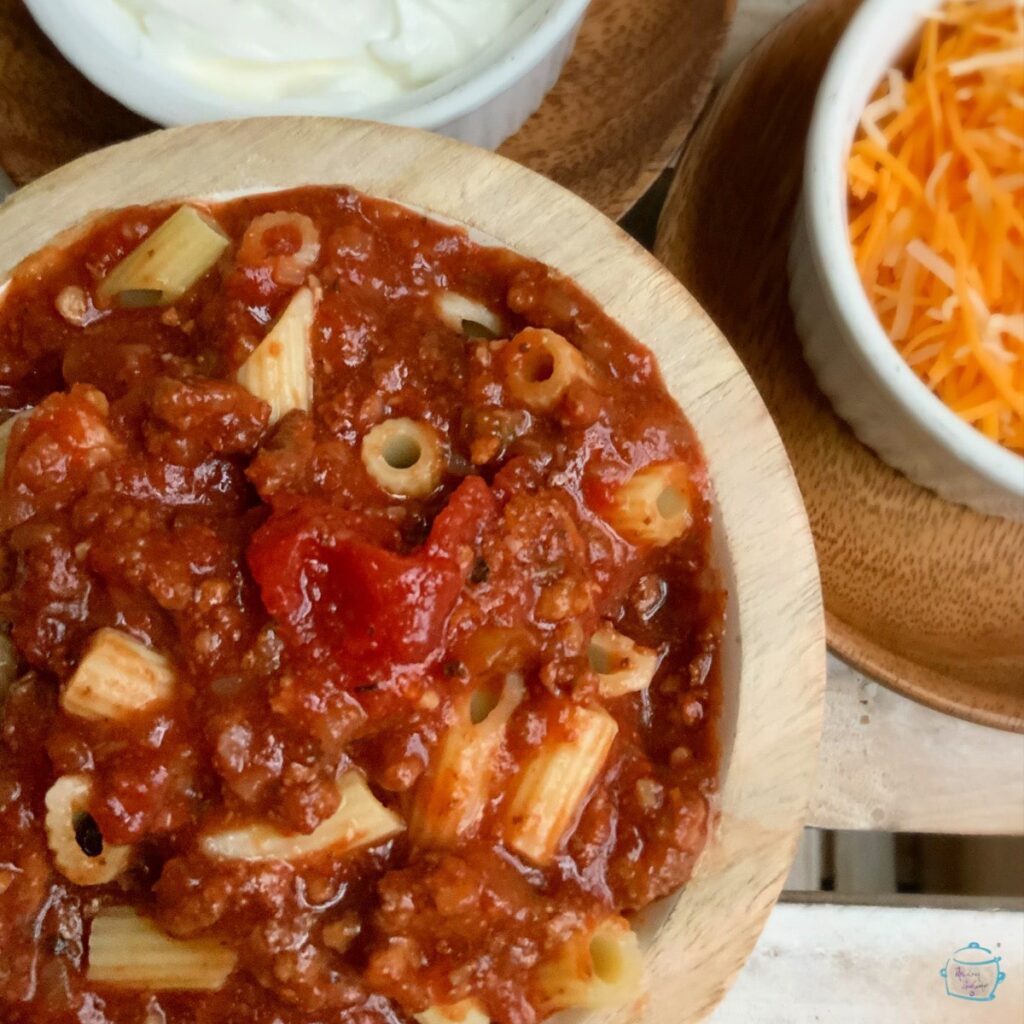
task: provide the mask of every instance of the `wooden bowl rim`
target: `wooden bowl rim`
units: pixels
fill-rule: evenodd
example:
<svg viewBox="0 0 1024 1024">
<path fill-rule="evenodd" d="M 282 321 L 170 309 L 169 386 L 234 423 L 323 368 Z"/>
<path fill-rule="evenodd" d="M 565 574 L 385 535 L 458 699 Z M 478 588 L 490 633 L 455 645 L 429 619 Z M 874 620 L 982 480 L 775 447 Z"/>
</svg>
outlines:
<svg viewBox="0 0 1024 1024">
<path fill-rule="evenodd" d="M 161 130 L 78 159 L 28 185 L 0 207 L 0 279 L 56 236 L 104 209 L 192 197 L 218 198 L 311 184 L 346 184 L 378 197 L 414 205 L 492 236 L 519 253 L 541 260 L 577 282 L 619 323 L 655 353 L 667 386 L 701 438 L 717 500 L 717 533 L 731 585 L 731 616 L 723 651 L 724 681 L 734 703 L 733 737 L 724 756 L 719 826 L 692 880 L 678 898 L 653 912 L 663 920 L 648 951 L 648 995 L 644 1020 L 678 1020 L 683 1005 L 697 1021 L 712 1010 L 749 954 L 785 880 L 802 829 L 815 774 L 824 702 L 825 666 L 824 617 L 812 536 L 796 481 L 770 416 L 737 357 L 702 309 L 670 272 L 607 218 L 570 192 L 506 158 L 420 131 L 351 120 L 295 117 L 224 122 Z M 639 1019 L 628 1009 L 587 1019 L 621 1024 Z"/>
<path fill-rule="evenodd" d="M 851 625 L 837 615 L 826 610 L 826 628 L 828 647 L 859 671 L 879 681 L 900 695 L 941 713 L 978 725 L 1020 734 L 1024 733 L 1024 718 L 1006 709 L 1004 700 L 987 702 L 973 685 L 954 676 L 929 667 L 891 650 L 858 627 Z"/>
</svg>

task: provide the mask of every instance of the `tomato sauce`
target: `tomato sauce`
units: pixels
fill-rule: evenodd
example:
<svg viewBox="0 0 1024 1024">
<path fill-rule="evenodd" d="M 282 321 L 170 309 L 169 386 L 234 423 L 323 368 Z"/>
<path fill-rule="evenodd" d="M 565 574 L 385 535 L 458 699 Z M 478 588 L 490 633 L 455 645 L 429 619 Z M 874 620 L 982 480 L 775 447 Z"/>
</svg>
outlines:
<svg viewBox="0 0 1024 1024">
<path fill-rule="evenodd" d="M 614 908 L 629 913 L 684 885 L 706 840 L 717 775 L 718 649 L 725 600 L 710 558 L 710 494 L 700 445 L 661 382 L 653 357 L 572 283 L 537 262 L 471 241 L 463 231 L 346 189 L 310 188 L 231 201 L 207 209 L 233 242 L 216 267 L 171 307 L 108 308 L 97 297 L 96 283 L 172 211 L 139 207 L 104 216 L 68 244 L 36 255 L 18 270 L 0 306 L 0 420 L 33 407 L 11 430 L 0 505 L 0 623 L 8 624 L 17 668 L 0 681 L 0 1019 L 6 1024 L 399 1024 L 428 1007 L 473 997 L 497 1023 L 531 1024 L 542 1016 L 535 972 L 572 934 Z M 286 831 L 308 833 L 336 809 L 338 774 L 356 765 L 379 799 L 404 817 L 461 695 L 510 671 L 523 674 L 528 697 L 512 716 L 493 798 L 477 831 L 448 849 L 417 849 L 406 835 L 339 857 L 256 863 L 211 860 L 196 843 L 209 822 L 265 820 Z M 550 867 L 530 866 L 503 845 L 497 821 L 517 765 L 560 727 L 565 700 L 594 699 L 586 650 L 600 619 L 663 656 L 650 689 L 601 702 L 620 725 L 610 757 Z M 276 210 L 307 214 L 321 235 L 313 276 L 322 290 L 313 336 L 314 406 L 268 427 L 269 408 L 232 379 L 295 291 L 272 268 L 303 241 L 281 230 L 255 255 L 239 248 L 253 218 Z M 238 951 L 238 967 L 216 992 L 132 992 L 87 982 L 89 924 L 99 906 L 130 903 L 175 937 L 214 936 Z M 441 322 L 433 298 L 449 288 L 498 310 L 515 332 L 530 325 L 559 331 L 596 369 L 548 413 L 528 412 L 507 395 L 489 342 L 467 339 Z M 61 711 L 58 695 L 99 627 L 116 627 L 171 658 L 179 678 L 175 699 L 121 721 L 86 721 Z M 105 842 L 137 844 L 133 868 L 108 886 L 76 887 L 55 868 L 45 837 L 43 795 L 58 776 L 79 771 L 96 780 L 89 816 Z M 694 524 L 681 539 L 662 547 L 634 547 L 598 515 L 601 495 L 643 466 L 664 460 L 685 462 L 695 489 Z M 389 416 L 427 420 L 447 442 L 442 485 L 426 499 L 395 499 L 374 482 L 358 457 L 361 436 Z"/>
</svg>

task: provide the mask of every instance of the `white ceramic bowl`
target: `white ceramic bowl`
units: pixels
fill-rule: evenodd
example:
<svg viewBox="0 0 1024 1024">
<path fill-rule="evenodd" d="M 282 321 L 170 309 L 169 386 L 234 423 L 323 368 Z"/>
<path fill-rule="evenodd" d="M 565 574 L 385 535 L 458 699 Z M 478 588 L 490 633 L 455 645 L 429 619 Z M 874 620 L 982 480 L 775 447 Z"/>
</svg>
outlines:
<svg viewBox="0 0 1024 1024">
<path fill-rule="evenodd" d="M 916 41 L 925 13 L 942 5 L 940 0 L 865 0 L 835 50 L 819 91 L 808 137 L 801 208 L 798 212 L 790 258 L 791 300 L 808 363 L 840 416 L 849 423 L 858 438 L 913 481 L 982 513 L 1024 521 L 1024 459 L 990 440 L 961 419 L 927 388 L 897 352 L 876 316 L 860 281 L 848 237 L 846 160 L 862 112 L 883 75 Z"/>
<path fill-rule="evenodd" d="M 353 116 L 435 131 L 491 150 L 516 131 L 537 108 L 558 77 L 573 48 L 577 32 L 590 0 L 534 0 L 512 24 L 506 38 L 481 52 L 466 66 L 397 100 L 356 111 Z M 129 108 L 159 124 L 172 125 L 254 116 L 299 114 L 338 115 L 337 100 L 328 95 L 291 97 L 257 105 L 202 89 L 162 65 L 118 43 L 93 4 L 79 0 L 25 0 L 33 16 L 64 56 L 95 84 Z"/>
</svg>

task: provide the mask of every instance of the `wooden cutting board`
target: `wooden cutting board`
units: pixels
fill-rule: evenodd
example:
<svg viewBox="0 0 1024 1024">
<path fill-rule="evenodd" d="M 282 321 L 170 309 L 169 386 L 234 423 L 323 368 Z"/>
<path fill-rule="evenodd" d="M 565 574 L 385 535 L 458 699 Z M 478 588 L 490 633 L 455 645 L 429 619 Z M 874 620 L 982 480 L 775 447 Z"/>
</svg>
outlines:
<svg viewBox="0 0 1024 1024">
<path fill-rule="evenodd" d="M 796 198 L 800 187 L 804 143 L 817 86 L 836 41 L 857 4 L 855 0 L 813 0 L 778 27 L 749 57 L 716 101 L 688 145 L 660 221 L 656 252 L 710 313 L 742 359 L 775 420 L 797 475 L 814 532 L 826 605 L 829 643 L 839 654 L 902 693 L 941 710 L 984 724 L 1024 732 L 1024 524 L 986 517 L 945 502 L 882 463 L 833 412 L 804 361 L 788 303 L 787 255 Z"/>
<path fill-rule="evenodd" d="M 593 0 L 571 60 L 544 104 L 500 152 L 572 189 L 615 220 L 628 210 L 668 164 L 692 127 L 711 89 L 735 0 Z M 65 60 L 36 26 L 20 0 L 0 0 L 0 163 L 17 185 L 22 185 L 84 153 L 144 133 L 154 127 L 96 89 Z"/>
</svg>

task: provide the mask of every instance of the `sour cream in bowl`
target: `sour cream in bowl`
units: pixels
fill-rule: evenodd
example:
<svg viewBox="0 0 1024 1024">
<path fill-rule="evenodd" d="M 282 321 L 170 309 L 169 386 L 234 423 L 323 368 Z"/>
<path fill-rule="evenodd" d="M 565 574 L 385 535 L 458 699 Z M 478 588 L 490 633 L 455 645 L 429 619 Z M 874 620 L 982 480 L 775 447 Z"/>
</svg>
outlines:
<svg viewBox="0 0 1024 1024">
<path fill-rule="evenodd" d="M 560 73 L 589 0 L 345 0 L 154 0 L 26 0 L 32 14 L 65 56 L 99 87 L 142 115 L 166 125 L 235 117 L 288 114 L 353 115 L 433 130 L 492 148 L 516 130 L 537 107 Z"/>
<path fill-rule="evenodd" d="M 329 94 L 338 98 L 339 113 L 402 97 L 465 65 L 503 35 L 530 4 L 530 0 L 350 0 L 340 7 L 336 0 L 128 0 L 109 0 L 116 21 L 131 20 L 119 28 L 147 58 L 167 66 L 198 87 L 230 97 L 260 103 L 291 97 Z"/>
</svg>

